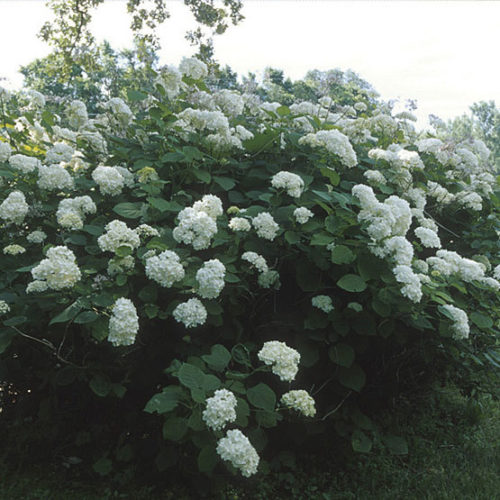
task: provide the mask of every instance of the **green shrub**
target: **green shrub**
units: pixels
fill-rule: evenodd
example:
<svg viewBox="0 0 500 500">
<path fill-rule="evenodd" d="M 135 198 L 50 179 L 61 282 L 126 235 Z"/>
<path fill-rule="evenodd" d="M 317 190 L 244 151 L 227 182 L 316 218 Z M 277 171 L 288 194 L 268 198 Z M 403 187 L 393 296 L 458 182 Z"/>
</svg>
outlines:
<svg viewBox="0 0 500 500">
<path fill-rule="evenodd" d="M 123 480 L 134 470 L 150 471 L 153 460 L 160 471 L 172 467 L 212 474 L 221 461 L 247 477 L 267 467 L 280 448 L 321 450 L 328 432 L 346 438 L 356 452 L 368 452 L 380 437 L 368 415 L 374 404 L 390 400 L 400 387 L 451 374 L 469 391 L 488 390 L 500 362 L 498 347 L 500 268 L 498 230 L 499 183 L 488 162 L 488 150 L 481 141 L 455 143 L 416 134 L 409 112 L 393 117 L 383 104 L 360 102 L 338 107 L 327 95 L 317 104 L 303 102 L 287 106 L 259 101 L 255 96 L 224 90 L 211 93 L 203 82 L 205 66 L 194 59 L 160 75 L 153 95 L 131 90 L 127 97 L 139 111 L 134 115 L 123 100 L 115 98 L 102 105 L 102 113 L 89 120 L 84 103 L 74 100 L 59 117 L 44 109 L 44 97 L 38 93 L 10 98 L 2 92 L 0 161 L 3 190 L 0 217 L 3 221 L 0 294 L 3 325 L 0 334 L 4 419 L 36 419 L 41 439 L 92 461 L 97 474 L 120 473 Z M 395 453 L 407 453 L 405 439 L 390 435 L 380 441 Z"/>
</svg>

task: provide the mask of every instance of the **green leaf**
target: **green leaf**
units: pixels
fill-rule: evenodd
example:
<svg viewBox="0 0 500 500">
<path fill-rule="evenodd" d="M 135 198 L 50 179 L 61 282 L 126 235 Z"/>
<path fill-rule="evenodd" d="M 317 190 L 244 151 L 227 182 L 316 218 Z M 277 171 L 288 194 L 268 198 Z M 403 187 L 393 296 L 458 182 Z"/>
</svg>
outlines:
<svg viewBox="0 0 500 500">
<path fill-rule="evenodd" d="M 196 178 L 201 181 L 207 184 L 211 183 L 211 175 L 208 171 L 196 169 L 192 169 L 191 171 Z"/>
<path fill-rule="evenodd" d="M 320 170 L 321 174 L 329 179 L 330 183 L 333 187 L 338 185 L 340 181 L 340 177 L 338 173 L 330 168 L 322 167 Z"/>
<path fill-rule="evenodd" d="M 407 442 L 404 438 L 392 435 L 387 435 L 383 437 L 383 441 L 388 448 L 391 453 L 395 455 L 408 455 L 408 446 Z"/>
<path fill-rule="evenodd" d="M 78 313 L 82 308 L 81 303 L 77 300 L 52 319 L 49 323 L 49 325 L 67 322 L 73 319 Z"/>
<path fill-rule="evenodd" d="M 334 239 L 331 234 L 325 233 L 314 233 L 310 243 L 311 246 L 326 246 L 334 241 Z"/>
<path fill-rule="evenodd" d="M 343 245 L 339 245 L 334 247 L 331 253 L 331 259 L 332 263 L 340 265 L 344 264 L 348 264 L 354 261 L 356 258 L 355 254 L 347 247 Z"/>
<path fill-rule="evenodd" d="M 221 371 L 225 369 L 229 363 L 231 359 L 231 354 L 223 345 L 217 344 L 211 347 L 211 355 L 203 355 L 202 358 L 207 364 L 211 368 L 217 371 Z"/>
<path fill-rule="evenodd" d="M 353 348 L 349 345 L 344 343 L 340 343 L 330 348 L 328 353 L 331 360 L 335 363 L 341 366 L 348 368 L 351 366 L 355 358 L 355 352 Z"/>
<path fill-rule="evenodd" d="M 300 234 L 297 233 L 292 231 L 286 231 L 284 237 L 285 235 L 285 240 L 290 244 L 295 244 L 299 242 L 300 242 Z"/>
<path fill-rule="evenodd" d="M 206 474 L 211 474 L 213 470 L 217 464 L 219 459 L 214 445 L 210 444 L 202 448 L 198 456 L 197 462 L 199 471 Z"/>
<path fill-rule="evenodd" d="M 252 366 L 250 359 L 250 354 L 247 348 L 242 344 L 237 344 L 232 348 L 231 353 L 232 357 L 237 363 L 242 364 L 246 366 L 251 368 Z"/>
<path fill-rule="evenodd" d="M 236 183 L 232 178 L 226 177 L 222 177 L 214 176 L 212 180 L 225 190 L 228 191 L 232 189 L 235 185 Z"/>
<path fill-rule="evenodd" d="M 340 278 L 337 282 L 337 286 L 349 292 L 360 292 L 364 291 L 367 287 L 366 283 L 361 276 L 352 274 L 347 274 Z"/>
<path fill-rule="evenodd" d="M 472 312 L 470 316 L 471 321 L 477 326 L 480 328 L 490 328 L 493 326 L 493 322 L 491 318 L 490 317 L 480 313 L 476 312 Z"/>
<path fill-rule="evenodd" d="M 140 299 L 144 302 L 148 303 L 152 303 L 156 302 L 158 291 L 156 286 L 154 285 L 148 285 L 143 288 L 140 291 L 138 295 Z"/>
<path fill-rule="evenodd" d="M 29 319 L 25 316 L 15 316 L 8 319 L 3 322 L 4 326 L 17 326 L 25 323 Z"/>
<path fill-rule="evenodd" d="M 126 245 L 121 245 L 115 250 L 115 254 L 119 257 L 124 257 L 128 256 L 132 254 L 133 250 L 130 246 Z"/>
<path fill-rule="evenodd" d="M 112 470 L 112 462 L 109 458 L 101 457 L 100 459 L 96 461 L 93 465 L 93 470 L 101 476 L 105 476 L 109 474 Z"/>
<path fill-rule="evenodd" d="M 202 388 L 204 383 L 205 375 L 201 369 L 193 365 L 188 363 L 184 363 L 179 370 L 178 375 L 179 381 L 185 386 L 191 389 L 196 388 Z"/>
<path fill-rule="evenodd" d="M 344 386 L 355 391 L 360 392 L 364 386 L 366 381 L 366 374 L 358 364 L 354 363 L 351 367 L 340 367 L 338 373 L 338 378 L 340 383 Z"/>
<path fill-rule="evenodd" d="M 103 227 L 91 225 L 84 225 L 82 229 L 83 231 L 95 236 L 100 236 L 104 231 Z"/>
<path fill-rule="evenodd" d="M 168 210 L 171 206 L 170 202 L 162 198 L 154 197 L 150 197 L 146 199 L 150 205 L 161 212 L 164 212 Z"/>
<path fill-rule="evenodd" d="M 353 450 L 357 452 L 366 453 L 370 452 L 372 448 L 372 440 L 364 433 L 361 430 L 357 429 L 352 433 L 351 442 Z"/>
<path fill-rule="evenodd" d="M 248 418 L 250 414 L 250 409 L 246 401 L 246 400 L 237 397 L 236 416 L 235 425 L 242 427 L 247 427 L 248 423 Z"/>
<path fill-rule="evenodd" d="M 136 219 L 141 217 L 143 212 L 142 209 L 143 204 L 139 202 L 134 203 L 130 202 L 123 202 L 125 203 L 120 203 L 116 205 L 113 209 L 115 213 L 125 218 L 132 219 Z"/>
<path fill-rule="evenodd" d="M 132 102 L 138 102 L 143 100 L 147 98 L 149 96 L 148 95 L 142 92 L 135 90 L 131 89 L 127 89 L 127 96 L 129 101 Z"/>
<path fill-rule="evenodd" d="M 85 311 L 81 313 L 75 318 L 74 323 L 79 324 L 84 324 L 92 322 L 96 320 L 99 316 L 96 312 L 92 311 Z"/>
<path fill-rule="evenodd" d="M 101 397 L 107 396 L 111 390 L 111 382 L 108 376 L 104 374 L 97 374 L 92 377 L 89 383 L 90 387 L 95 394 Z"/>
<path fill-rule="evenodd" d="M 155 413 L 161 414 L 169 412 L 176 408 L 180 399 L 181 393 L 179 386 L 170 386 L 165 388 L 164 388 L 163 392 L 156 394 L 149 400 L 144 409 L 145 412 L 150 413 L 157 412 Z"/>
<path fill-rule="evenodd" d="M 175 417 L 171 417 L 164 422 L 163 429 L 163 435 L 164 439 L 175 441 L 182 439 L 187 432 L 188 428 L 188 422 L 186 418 Z"/>
<path fill-rule="evenodd" d="M 276 396 L 273 390 L 267 385 L 263 383 L 260 383 L 255 386 L 247 390 L 247 397 L 249 402 L 255 407 L 271 411 L 275 410 L 276 400 Z"/>
<path fill-rule="evenodd" d="M 15 336 L 16 332 L 12 329 L 8 328 L 10 329 L 4 329 L 0 330 L 0 354 L 2 354 L 7 348 L 10 344 L 13 337 Z"/>
<path fill-rule="evenodd" d="M 291 112 L 289 107 L 284 105 L 282 105 L 276 109 L 277 114 L 282 117 L 289 115 Z"/>
</svg>

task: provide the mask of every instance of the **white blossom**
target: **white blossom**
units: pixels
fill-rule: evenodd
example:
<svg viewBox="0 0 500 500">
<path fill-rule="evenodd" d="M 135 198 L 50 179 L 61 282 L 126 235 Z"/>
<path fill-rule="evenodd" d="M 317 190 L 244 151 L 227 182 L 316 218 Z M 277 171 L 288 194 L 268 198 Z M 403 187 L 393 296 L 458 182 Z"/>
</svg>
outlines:
<svg viewBox="0 0 500 500">
<path fill-rule="evenodd" d="M 47 252 L 47 258 L 43 259 L 40 263 L 31 270 L 32 277 L 38 281 L 45 281 L 48 288 L 55 290 L 61 290 L 67 288 L 72 288 L 81 278 L 81 273 L 76 262 L 76 258 L 73 252 L 65 246 L 56 246 L 50 248 Z"/>
<path fill-rule="evenodd" d="M 441 306 L 453 317 L 453 323 L 452 328 L 454 332 L 454 339 L 467 339 L 469 336 L 470 329 L 466 312 L 461 309 L 449 304 Z"/>
<path fill-rule="evenodd" d="M 272 177 L 271 185 L 277 189 L 285 189 L 288 195 L 296 198 L 300 197 L 304 188 L 304 182 L 300 176 L 296 174 L 290 172 L 284 171 L 280 171 Z"/>
<path fill-rule="evenodd" d="M 112 308 L 112 314 L 109 323 L 108 341 L 112 343 L 115 346 L 125 346 L 132 345 L 135 341 L 136 335 L 139 329 L 138 315 L 135 307 L 132 301 L 126 297 L 117 299 Z"/>
<path fill-rule="evenodd" d="M 118 220 L 114 220 L 105 225 L 106 232 L 98 238 L 98 244 L 101 250 L 104 251 L 116 252 L 117 249 L 122 246 L 126 246 L 132 249 L 138 248 L 140 244 L 140 239 L 136 232 L 128 227 L 124 222 Z"/>
<path fill-rule="evenodd" d="M 258 236 L 265 239 L 272 241 L 276 236 L 279 230 L 279 226 L 274 220 L 271 214 L 267 212 L 262 212 L 252 219 L 252 224 L 255 229 Z"/>
<path fill-rule="evenodd" d="M 202 302 L 196 298 L 192 298 L 187 301 L 178 305 L 173 312 L 173 316 L 176 321 L 184 324 L 186 328 L 190 328 L 205 324 L 207 317 L 207 311 Z"/>
<path fill-rule="evenodd" d="M 332 301 L 330 297 L 325 295 L 317 295 L 311 299 L 311 302 L 313 306 L 327 313 L 331 312 L 334 308 Z"/>
<path fill-rule="evenodd" d="M 0 205 L 0 218 L 9 223 L 22 224 L 29 209 L 29 205 L 26 202 L 24 194 L 19 191 L 14 191 L 7 196 L 7 197 Z"/>
<path fill-rule="evenodd" d="M 259 461 L 259 457 L 255 449 L 251 444 L 247 437 L 238 429 L 228 430 L 225 437 L 220 439 L 216 448 L 217 452 L 222 459 L 230 462 L 237 469 L 239 469 L 244 477 L 249 477 L 257 472 Z"/>
<path fill-rule="evenodd" d="M 258 354 L 259 360 L 272 367 L 272 372 L 278 376 L 283 381 L 292 381 L 295 377 L 298 371 L 298 365 L 300 361 L 300 353 L 294 349 L 287 346 L 284 342 L 278 341 L 266 341 Z"/>
<path fill-rule="evenodd" d="M 294 210 L 293 215 L 298 224 L 305 224 L 310 218 L 314 216 L 314 213 L 310 210 L 305 207 L 299 207 Z"/>
<path fill-rule="evenodd" d="M 310 396 L 308 392 L 304 390 L 293 390 L 286 393 L 281 397 L 281 401 L 284 406 L 294 409 L 302 414 L 307 417 L 314 417 L 316 413 L 315 403 L 314 399 Z"/>
<path fill-rule="evenodd" d="M 213 299 L 217 298 L 224 287 L 224 278 L 226 270 L 225 266 L 217 259 L 212 259 L 205 262 L 201 268 L 196 272 L 196 279 L 199 285 L 197 290 L 197 294 L 206 299 Z"/>
<path fill-rule="evenodd" d="M 221 430 L 229 423 L 236 421 L 236 412 L 237 400 L 233 393 L 226 389 L 220 389 L 215 391 L 214 396 L 206 399 L 206 407 L 202 414 L 202 419 L 210 429 L 217 431 Z"/>
</svg>

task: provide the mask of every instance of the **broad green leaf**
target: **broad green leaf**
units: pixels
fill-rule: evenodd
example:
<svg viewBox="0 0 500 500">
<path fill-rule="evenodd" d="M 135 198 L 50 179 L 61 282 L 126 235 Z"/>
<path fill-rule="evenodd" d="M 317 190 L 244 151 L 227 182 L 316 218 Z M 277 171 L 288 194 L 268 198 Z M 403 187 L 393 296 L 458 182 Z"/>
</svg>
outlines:
<svg viewBox="0 0 500 500">
<path fill-rule="evenodd" d="M 391 453 L 395 455 L 408 455 L 408 445 L 406 440 L 402 437 L 397 436 L 393 435 L 387 435 L 383 437 L 383 441 L 388 448 Z"/>
<path fill-rule="evenodd" d="M 202 358 L 207 364 L 211 368 L 217 371 L 221 371 L 226 368 L 228 364 L 231 359 L 231 354 L 223 345 L 217 344 L 211 347 L 211 355 L 203 355 Z"/>
<path fill-rule="evenodd" d="M 4 321 L 3 324 L 5 326 L 17 326 L 26 323 L 29 319 L 25 316 L 14 316 Z M 53 322 L 49 323 L 52 324 L 52 323 Z"/>
<path fill-rule="evenodd" d="M 327 233 L 314 233 L 310 243 L 311 246 L 326 246 L 334 241 L 334 240 L 333 236 Z"/>
<path fill-rule="evenodd" d="M 2 354 L 7 348 L 10 344 L 12 339 L 15 335 L 16 334 L 15 330 L 14 330 L 10 328 L 8 329 L 1 329 L 0 332 L 0 354 Z"/>
<path fill-rule="evenodd" d="M 285 235 L 285 240 L 290 244 L 295 244 L 299 242 L 300 242 L 300 234 L 292 231 L 286 231 L 284 237 Z"/>
<path fill-rule="evenodd" d="M 372 440 L 364 433 L 361 430 L 357 429 L 352 433 L 351 442 L 353 450 L 357 452 L 363 453 L 367 453 L 371 451 L 372 447 Z"/>
<path fill-rule="evenodd" d="M 474 312 L 471 313 L 470 318 L 473 323 L 480 328 L 490 328 L 493 326 L 493 322 L 491 318 L 490 317 L 480 313 L 474 311 Z"/>
<path fill-rule="evenodd" d="M 349 292 L 360 292 L 364 291 L 367 287 L 366 283 L 361 276 L 352 274 L 346 274 L 341 278 L 337 281 L 337 285 L 341 288 Z"/>
<path fill-rule="evenodd" d="M 242 364 L 246 366 L 251 367 L 250 354 L 247 348 L 242 344 L 237 344 L 232 348 L 231 353 L 232 357 L 237 363 Z"/>
<path fill-rule="evenodd" d="M 273 390 L 267 385 L 263 383 L 260 383 L 255 386 L 247 390 L 247 397 L 249 402 L 255 407 L 271 411 L 273 411 L 275 407 L 276 403 L 276 396 Z"/>
<path fill-rule="evenodd" d="M 366 374 L 358 364 L 354 363 L 349 367 L 340 367 L 338 371 L 338 378 L 341 384 L 350 389 L 360 392 L 364 386 L 366 381 Z"/>
<path fill-rule="evenodd" d="M 348 368 L 351 366 L 355 358 L 355 352 L 353 348 L 349 345 L 344 343 L 340 343 L 330 348 L 328 353 L 331 360 L 335 363 L 341 366 Z"/>
<path fill-rule="evenodd" d="M 136 219 L 141 217 L 143 213 L 142 206 L 143 208 L 143 204 L 138 202 L 134 203 L 130 202 L 126 202 L 115 205 L 113 209 L 115 213 L 125 218 L 132 219 Z"/>
<path fill-rule="evenodd" d="M 142 101 L 148 97 L 148 95 L 142 92 L 135 90 L 131 89 L 127 89 L 127 96 L 129 101 L 134 102 Z"/>
<path fill-rule="evenodd" d="M 165 422 L 163 426 L 163 437 L 168 440 L 177 441 L 183 438 L 187 432 L 188 428 L 188 421 L 186 418 L 176 417 L 169 417 Z"/>
<path fill-rule="evenodd" d="M 214 176 L 212 180 L 225 190 L 228 191 L 232 189 L 236 184 L 236 183 L 232 178 L 228 177 L 224 177 Z"/>
<path fill-rule="evenodd" d="M 170 206 L 171 206 L 170 202 L 162 198 L 154 197 L 150 197 L 146 199 L 150 205 L 161 212 L 165 212 L 165 211 L 169 210 Z"/>
<path fill-rule="evenodd" d="M 323 176 L 327 177 L 329 180 L 331 185 L 333 186 L 337 186 L 340 182 L 340 178 L 339 174 L 335 171 L 331 169 L 326 167 L 322 167 L 320 170 Z"/>
<path fill-rule="evenodd" d="M 331 253 L 331 259 L 332 263 L 340 265 L 343 264 L 348 264 L 354 261 L 356 257 L 354 253 L 347 247 L 343 245 L 339 245 L 334 247 Z"/>
<path fill-rule="evenodd" d="M 92 322 L 96 320 L 99 316 L 96 312 L 92 311 L 85 311 L 76 316 L 74 323 L 80 324 L 84 324 Z"/>
<path fill-rule="evenodd" d="M 95 394 L 101 397 L 104 397 L 108 395 L 111 389 L 111 382 L 108 376 L 104 374 L 97 374 L 92 377 L 89 383 L 90 387 Z"/>
<path fill-rule="evenodd" d="M 180 388 L 176 386 L 170 386 L 165 388 L 161 393 L 156 394 L 149 400 L 144 409 L 145 412 L 150 413 L 157 412 L 155 413 L 161 414 L 169 412 L 176 408 L 178 404 L 181 394 Z"/>
<path fill-rule="evenodd" d="M 49 323 L 49 325 L 67 322 L 73 319 L 79 312 L 82 308 L 82 304 L 77 300 L 52 319 Z"/>
<path fill-rule="evenodd" d="M 192 169 L 191 171 L 196 178 L 201 181 L 207 184 L 211 183 L 211 175 L 208 171 L 204 170 L 196 169 Z"/>
<path fill-rule="evenodd" d="M 93 464 L 93 470 L 101 476 L 105 476 L 109 474 L 112 470 L 112 462 L 109 458 L 102 457 Z"/>
<path fill-rule="evenodd" d="M 217 464 L 219 460 L 215 445 L 211 444 L 202 448 L 198 456 L 197 462 L 198 464 L 198 468 L 201 473 L 209 474 L 210 475 Z"/>
<path fill-rule="evenodd" d="M 191 364 L 184 363 L 181 367 L 178 373 L 179 382 L 190 389 L 195 388 L 199 388 L 203 387 L 203 383 L 205 378 L 205 375 L 201 369 Z"/>
</svg>

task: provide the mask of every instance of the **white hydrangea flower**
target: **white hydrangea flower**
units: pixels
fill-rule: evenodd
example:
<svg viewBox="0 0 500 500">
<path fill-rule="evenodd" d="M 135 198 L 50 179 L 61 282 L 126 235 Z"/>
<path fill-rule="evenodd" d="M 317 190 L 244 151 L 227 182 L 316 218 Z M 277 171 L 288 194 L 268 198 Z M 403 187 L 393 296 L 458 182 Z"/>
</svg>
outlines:
<svg viewBox="0 0 500 500">
<path fill-rule="evenodd" d="M 251 225 L 249 221 L 247 219 L 240 217 L 232 217 L 228 225 L 228 227 L 234 231 L 248 231 L 251 229 Z"/>
<path fill-rule="evenodd" d="M 169 99 L 175 98 L 179 93 L 181 88 L 182 82 L 182 76 L 178 69 L 173 66 L 167 66 L 162 69 L 162 73 L 157 79 L 155 83 L 163 87 Z"/>
<path fill-rule="evenodd" d="M 304 136 L 299 139 L 299 144 L 304 144 L 309 145 L 312 147 L 323 147 L 328 151 L 338 156 L 344 166 L 351 168 L 357 165 L 357 156 L 349 141 L 348 137 L 335 129 L 330 130 L 321 130 L 315 133 L 310 133 Z"/>
<path fill-rule="evenodd" d="M 370 183 L 376 184 L 374 185 L 380 184 L 384 185 L 388 182 L 384 176 L 380 171 L 376 170 L 366 170 L 363 175 Z"/>
<path fill-rule="evenodd" d="M 65 143 L 61 142 L 56 142 L 46 153 L 45 162 L 48 164 L 57 164 L 61 162 L 69 162 L 72 158 L 75 151 L 73 147 Z"/>
<path fill-rule="evenodd" d="M 27 241 L 34 244 L 43 243 L 43 242 L 47 237 L 46 233 L 43 231 L 39 230 L 35 230 L 30 233 L 26 236 Z"/>
<path fill-rule="evenodd" d="M 262 212 L 252 219 L 252 224 L 255 229 L 258 236 L 265 239 L 272 241 L 276 236 L 279 230 L 279 226 L 274 220 L 271 214 L 267 212 Z"/>
<path fill-rule="evenodd" d="M 428 191 L 427 192 L 428 196 L 432 197 L 439 203 L 448 204 L 454 201 L 455 196 L 451 193 L 445 188 L 439 184 L 432 181 L 428 181 L 427 184 Z"/>
<path fill-rule="evenodd" d="M 356 102 L 353 107 L 354 107 L 354 109 L 358 111 L 363 112 L 367 110 L 367 105 L 363 102 Z"/>
<path fill-rule="evenodd" d="M 482 198 L 478 193 L 470 191 L 462 191 L 455 196 L 455 201 L 459 203 L 463 206 L 472 210 L 477 211 L 482 211 Z"/>
<path fill-rule="evenodd" d="M 173 238 L 178 242 L 192 245 L 195 250 L 205 249 L 209 247 L 213 236 L 217 233 L 217 226 L 215 220 L 203 211 L 198 211 L 191 207 L 187 207 L 178 214 L 179 224 L 173 229 Z"/>
<path fill-rule="evenodd" d="M 259 274 L 258 279 L 258 284 L 263 288 L 267 289 L 272 287 L 272 286 L 276 289 L 280 289 L 279 274 L 276 270 L 268 270 Z"/>
<path fill-rule="evenodd" d="M 196 272 L 196 279 L 199 285 L 197 290 L 197 294 L 206 299 L 213 299 L 217 298 L 224 287 L 224 278 L 226 270 L 225 266 L 217 259 L 211 259 L 203 264 L 203 266 Z"/>
<path fill-rule="evenodd" d="M 165 250 L 157 256 L 153 255 L 146 258 L 145 268 L 147 277 L 155 281 L 164 287 L 171 287 L 175 282 L 183 279 L 185 275 L 184 269 L 177 254 L 173 251 Z"/>
<path fill-rule="evenodd" d="M 15 154 L 9 157 L 9 162 L 10 166 L 15 169 L 23 173 L 30 173 L 36 170 L 41 164 L 40 160 L 34 157 L 27 156 L 22 154 Z"/>
<path fill-rule="evenodd" d="M 84 125 L 88 122 L 88 115 L 86 105 L 82 101 L 78 100 L 74 100 L 66 109 L 66 113 L 70 127 L 78 129 Z"/>
<path fill-rule="evenodd" d="M 454 339 L 468 339 L 470 330 L 467 315 L 465 311 L 452 305 L 445 305 L 441 307 L 443 307 L 453 318 L 454 322 L 452 328 L 454 332 Z"/>
<path fill-rule="evenodd" d="M 156 237 L 160 235 L 159 231 L 155 228 L 154 228 L 147 224 L 140 224 L 135 230 L 140 237 Z"/>
<path fill-rule="evenodd" d="M 173 316 L 176 321 L 184 324 L 186 328 L 190 328 L 205 324 L 207 317 L 207 310 L 199 299 L 195 298 L 192 298 L 187 301 L 178 305 L 173 312 Z"/>
<path fill-rule="evenodd" d="M 37 91 L 33 89 L 26 91 L 26 94 L 30 101 L 30 105 L 37 108 L 41 108 L 45 107 L 46 102 L 45 97 L 44 95 Z"/>
<path fill-rule="evenodd" d="M 485 277 L 480 279 L 480 282 L 484 285 L 490 288 L 495 291 L 500 291 L 500 283 L 497 279 L 490 277 Z"/>
<path fill-rule="evenodd" d="M 325 295 L 319 295 L 312 298 L 311 302 L 314 307 L 318 308 L 326 313 L 327 313 L 331 312 L 334 308 L 332 301 L 330 297 Z"/>
<path fill-rule="evenodd" d="M 10 159 L 12 149 L 8 143 L 1 140 L 0 141 L 0 162 L 5 162 Z"/>
<path fill-rule="evenodd" d="M 85 141 L 91 149 L 97 153 L 106 154 L 107 150 L 107 144 L 103 136 L 99 132 L 90 130 L 80 130 L 77 137 Z"/>
<path fill-rule="evenodd" d="M 303 191 L 304 187 L 304 182 L 301 177 L 296 174 L 290 172 L 284 171 L 280 171 L 272 177 L 271 185 L 277 189 L 285 189 L 288 195 L 296 198 L 300 197 Z"/>
<path fill-rule="evenodd" d="M 92 178 L 98 185 L 102 194 L 107 195 L 115 196 L 120 194 L 125 184 L 125 180 L 124 177 L 116 167 L 98 166 L 92 173 Z"/>
<path fill-rule="evenodd" d="M 0 218 L 9 223 L 22 224 L 29 209 L 29 206 L 26 202 L 24 194 L 19 191 L 13 191 L 0 205 Z"/>
<path fill-rule="evenodd" d="M 112 308 L 112 314 L 109 323 L 108 341 L 110 342 L 115 346 L 125 346 L 132 345 L 135 341 L 136 335 L 139 329 L 139 323 L 136 309 L 132 301 L 126 297 L 117 299 Z"/>
<path fill-rule="evenodd" d="M 38 168 L 39 177 L 37 183 L 40 189 L 51 190 L 55 190 L 74 189 L 74 180 L 69 172 L 61 165 L 54 165 L 48 166 L 40 165 Z"/>
<path fill-rule="evenodd" d="M 496 266 L 495 267 L 493 270 L 493 277 L 498 280 L 500 280 L 500 264 Z"/>
<path fill-rule="evenodd" d="M 226 389 L 215 390 L 214 396 L 206 399 L 206 407 L 202 414 L 202 419 L 210 429 L 217 431 L 222 430 L 227 424 L 236 420 L 236 412 L 237 400 L 234 394 L 230 391 Z"/>
<path fill-rule="evenodd" d="M 39 293 L 45 291 L 49 288 L 47 283 L 48 282 L 39 280 L 36 280 L 29 283 L 26 288 L 26 293 Z"/>
<path fill-rule="evenodd" d="M 422 244 L 424 246 L 428 248 L 441 248 L 441 243 L 439 237 L 435 232 L 428 228 L 423 227 L 419 227 L 414 230 L 416 236 L 418 237 Z"/>
<path fill-rule="evenodd" d="M 222 112 L 227 116 L 234 118 L 242 114 L 244 107 L 244 101 L 239 92 L 233 90 L 223 89 L 214 94 L 214 99 L 215 103 L 219 106 Z"/>
<path fill-rule="evenodd" d="M 78 230 L 83 227 L 86 214 L 91 214 L 96 212 L 97 208 L 94 202 L 88 195 L 64 199 L 60 201 L 56 215 L 59 226 L 69 229 Z"/>
<path fill-rule="evenodd" d="M 301 224 L 305 224 L 310 218 L 314 216 L 314 213 L 305 207 L 299 207 L 294 210 L 293 215 L 298 223 Z"/>
<path fill-rule="evenodd" d="M 120 98 L 116 97 L 109 100 L 109 101 L 102 105 L 102 108 L 111 112 L 115 121 L 118 125 L 123 127 L 128 125 L 133 119 L 133 115 L 128 105 Z"/>
<path fill-rule="evenodd" d="M 251 251 L 247 251 L 242 254 L 241 259 L 246 261 L 253 265 L 257 270 L 261 273 L 267 272 L 269 269 L 267 264 L 265 258 L 261 256 L 255 252 Z"/>
<path fill-rule="evenodd" d="M 295 377 L 298 371 L 298 365 L 300 361 L 300 353 L 294 349 L 287 346 L 284 342 L 276 341 L 269 341 L 264 343 L 263 347 L 258 353 L 259 360 L 272 367 L 272 372 L 278 376 L 283 381 L 292 381 Z"/>
<path fill-rule="evenodd" d="M 30 271 L 35 281 L 45 281 L 48 288 L 56 290 L 61 290 L 67 288 L 72 288 L 81 278 L 81 273 L 76 262 L 76 258 L 73 252 L 65 246 L 58 246 L 50 248 L 47 252 L 47 258 L 44 259 L 35 267 Z"/>
<path fill-rule="evenodd" d="M 135 183 L 135 177 L 133 173 L 125 167 L 120 166 L 116 166 L 112 168 L 114 168 L 121 174 L 124 180 L 124 185 L 128 187 L 133 187 Z"/>
<path fill-rule="evenodd" d="M 235 133 L 240 140 L 243 141 L 249 140 L 253 138 L 254 134 L 241 125 L 236 125 L 235 129 Z"/>
<path fill-rule="evenodd" d="M 216 449 L 218 454 L 223 460 L 231 462 L 232 465 L 241 472 L 244 477 L 249 477 L 257 472 L 259 461 L 259 457 L 255 449 L 245 435 L 238 429 L 228 430 L 225 437 L 220 439 Z"/>
<path fill-rule="evenodd" d="M 314 399 L 310 396 L 308 392 L 304 390 L 293 390 L 286 393 L 281 397 L 281 401 L 284 406 L 291 408 L 301 413 L 307 417 L 314 417 L 316 413 L 315 403 Z"/>
<path fill-rule="evenodd" d="M 3 248 L 3 253 L 7 255 L 17 255 L 22 254 L 26 252 L 26 249 L 20 245 L 16 244 L 12 244 Z"/>
<path fill-rule="evenodd" d="M 212 195 L 208 194 L 203 196 L 201 200 L 195 202 L 192 207 L 195 211 L 200 212 L 204 212 L 210 217 L 215 220 L 215 219 L 223 214 L 223 210 L 222 203 L 219 197 Z"/>
<path fill-rule="evenodd" d="M 179 69 L 182 74 L 196 80 L 199 80 L 206 77 L 208 74 L 208 69 L 206 64 L 200 60 L 194 57 L 190 58 L 183 57 L 179 66 Z"/>
<path fill-rule="evenodd" d="M 9 312 L 10 312 L 10 307 L 7 302 L 3 301 L 5 300 L 0 300 L 0 315 L 3 315 Z"/>
<path fill-rule="evenodd" d="M 384 241 L 384 253 L 391 255 L 395 262 L 399 265 L 410 266 L 414 255 L 414 250 L 412 245 L 405 237 L 401 236 L 396 236 L 388 239 Z"/>
<path fill-rule="evenodd" d="M 416 303 L 420 302 L 422 296 L 421 283 L 419 278 L 408 265 L 397 265 L 393 270 L 394 276 L 398 282 L 403 283 L 403 287 L 401 289 L 401 293 L 412 301 Z"/>
<path fill-rule="evenodd" d="M 98 244 L 102 251 L 106 251 L 115 252 L 121 246 L 127 246 L 133 249 L 140 247 L 140 239 L 136 232 L 128 227 L 124 222 L 118 220 L 114 220 L 105 225 L 106 233 L 98 237 Z"/>
<path fill-rule="evenodd" d="M 426 274 L 429 270 L 429 266 L 427 262 L 423 260 L 417 259 L 412 263 L 414 268 L 417 272 Z"/>
<path fill-rule="evenodd" d="M 230 128 L 228 119 L 221 111 L 214 111 L 202 110 L 190 108 L 186 108 L 177 115 L 178 120 L 173 124 L 188 131 L 200 131 L 209 130 L 224 135 L 230 135 Z"/>
</svg>

